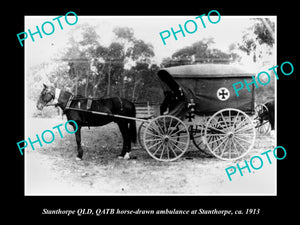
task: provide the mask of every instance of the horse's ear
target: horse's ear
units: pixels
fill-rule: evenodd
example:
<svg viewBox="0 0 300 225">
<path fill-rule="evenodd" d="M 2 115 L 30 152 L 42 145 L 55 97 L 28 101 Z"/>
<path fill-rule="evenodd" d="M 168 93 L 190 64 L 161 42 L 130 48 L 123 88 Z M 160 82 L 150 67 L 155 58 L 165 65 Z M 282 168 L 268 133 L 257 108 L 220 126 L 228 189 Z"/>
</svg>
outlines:
<svg viewBox="0 0 300 225">
<path fill-rule="evenodd" d="M 48 88 L 46 87 L 48 86 L 43 83 L 44 88 Z"/>
</svg>

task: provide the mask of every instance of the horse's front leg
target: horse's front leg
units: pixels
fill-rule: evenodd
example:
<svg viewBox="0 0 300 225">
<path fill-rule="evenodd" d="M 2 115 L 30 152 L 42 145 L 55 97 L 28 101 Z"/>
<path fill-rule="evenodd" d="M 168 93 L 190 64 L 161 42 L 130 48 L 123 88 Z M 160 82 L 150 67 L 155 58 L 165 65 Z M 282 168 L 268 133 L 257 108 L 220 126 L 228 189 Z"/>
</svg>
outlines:
<svg viewBox="0 0 300 225">
<path fill-rule="evenodd" d="M 130 157 L 129 152 L 130 154 L 131 146 L 131 142 L 129 134 L 128 125 L 128 123 L 123 121 L 119 122 L 118 123 L 118 124 L 120 131 L 122 135 L 123 141 L 123 147 L 121 153 L 118 157 L 120 158 L 129 159 Z"/>
<path fill-rule="evenodd" d="M 81 146 L 81 127 L 82 126 L 78 125 L 78 129 L 76 133 L 75 134 L 77 146 L 77 150 L 78 154 L 77 155 L 76 160 L 82 160 L 83 152 L 83 150 Z"/>
</svg>

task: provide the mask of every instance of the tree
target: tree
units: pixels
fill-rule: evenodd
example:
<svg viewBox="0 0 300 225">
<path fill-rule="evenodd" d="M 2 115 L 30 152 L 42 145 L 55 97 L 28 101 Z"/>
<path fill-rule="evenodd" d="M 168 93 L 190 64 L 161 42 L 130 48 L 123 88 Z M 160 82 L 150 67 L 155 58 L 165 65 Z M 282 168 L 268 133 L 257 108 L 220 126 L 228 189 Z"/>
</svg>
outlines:
<svg viewBox="0 0 300 225">
<path fill-rule="evenodd" d="M 212 62 L 217 63 L 227 63 L 237 58 L 236 54 L 222 52 L 221 50 L 213 48 L 210 48 L 211 44 L 215 43 L 213 39 L 214 38 L 207 38 L 200 41 L 194 43 L 190 46 L 185 47 L 178 50 L 172 54 L 171 59 L 170 57 L 166 58 L 163 59 L 161 66 L 165 67 L 190 64 L 203 63 L 208 63 Z"/>
<path fill-rule="evenodd" d="M 150 44 L 144 42 L 143 40 L 134 38 L 134 34 L 133 29 L 126 27 L 116 27 L 113 31 L 115 34 L 117 39 L 123 46 L 125 58 L 124 59 L 125 64 L 130 64 L 131 67 L 128 67 L 132 70 L 128 73 L 123 73 L 123 77 L 120 81 L 121 85 L 119 87 L 122 89 L 118 92 L 125 95 L 125 83 L 133 83 L 131 98 L 134 101 L 136 98 L 136 93 L 138 93 L 137 89 L 141 86 L 142 81 L 141 74 L 148 70 L 149 66 L 151 63 L 151 59 L 154 55 L 153 46 Z"/>
<path fill-rule="evenodd" d="M 272 48 L 275 41 L 274 38 L 275 23 L 270 20 L 271 19 L 265 18 L 260 18 L 256 19 L 252 19 L 253 23 L 253 25 L 246 30 L 245 33 L 242 38 L 243 38 L 242 42 L 238 44 L 239 49 L 247 53 L 247 55 L 253 54 L 253 62 L 257 62 L 257 58 L 262 58 L 263 54 L 261 50 L 258 50 L 258 46 L 263 45 L 265 45 L 267 54 L 271 54 L 271 48 Z"/>
<path fill-rule="evenodd" d="M 134 102 L 144 102 L 148 101 L 153 102 L 161 102 L 161 98 L 163 95 L 161 87 L 158 79 L 156 75 L 159 69 L 159 67 L 155 64 L 151 64 L 149 67 L 149 63 L 137 62 L 135 66 L 131 67 L 127 72 L 126 76 L 128 81 L 126 85 L 127 89 L 126 98 L 130 99 Z"/>
<path fill-rule="evenodd" d="M 147 86 L 150 82 L 144 82 L 144 75 L 149 73 L 151 66 L 151 59 L 154 55 L 153 46 L 140 39 L 135 38 L 134 33 L 132 28 L 124 27 L 116 27 L 113 31 L 115 35 L 115 39 L 107 47 L 100 44 L 99 37 L 92 26 L 78 27 L 77 32 L 81 38 L 75 40 L 73 36 L 69 39 L 69 46 L 63 57 L 64 60 L 67 61 L 69 66 L 68 75 L 71 79 L 75 80 L 74 84 L 75 94 L 80 94 L 85 96 L 100 97 L 111 97 L 116 95 L 129 98 L 133 100 L 137 99 L 143 86 Z"/>
<path fill-rule="evenodd" d="M 259 43 L 260 44 L 264 44 L 264 43 L 271 47 L 272 47 L 275 42 L 275 36 L 274 38 L 275 30 L 275 23 L 273 22 L 268 18 L 258 18 L 257 21 L 260 21 L 254 24 L 254 34 L 258 35 L 257 36 L 257 39 Z"/>
<path fill-rule="evenodd" d="M 123 46 L 119 43 L 116 42 L 112 42 L 107 48 L 102 46 L 99 46 L 96 51 L 97 59 L 97 67 L 101 74 L 97 84 L 94 85 L 98 87 L 99 88 L 101 84 L 104 89 L 106 85 L 107 87 L 105 96 L 110 97 L 112 93 L 112 86 L 114 86 L 118 84 L 120 79 L 121 79 L 124 68 L 124 61 L 125 55 L 123 50 Z M 103 82 L 103 80 L 106 80 L 107 82 Z"/>
<path fill-rule="evenodd" d="M 84 25 L 76 26 L 74 33 L 78 33 L 79 38 L 75 39 L 73 35 L 69 39 L 69 46 L 66 51 L 62 57 L 62 61 L 68 61 L 69 69 L 68 73 L 71 79 L 75 80 L 73 89 L 74 89 L 75 94 L 80 94 L 88 97 L 94 91 L 89 91 L 90 81 L 89 83 L 90 78 L 95 79 L 90 76 L 95 76 L 98 74 L 91 71 L 91 63 L 96 55 L 96 50 L 100 44 L 99 43 L 99 35 L 95 32 L 94 27 L 87 24 L 82 24 Z"/>
</svg>

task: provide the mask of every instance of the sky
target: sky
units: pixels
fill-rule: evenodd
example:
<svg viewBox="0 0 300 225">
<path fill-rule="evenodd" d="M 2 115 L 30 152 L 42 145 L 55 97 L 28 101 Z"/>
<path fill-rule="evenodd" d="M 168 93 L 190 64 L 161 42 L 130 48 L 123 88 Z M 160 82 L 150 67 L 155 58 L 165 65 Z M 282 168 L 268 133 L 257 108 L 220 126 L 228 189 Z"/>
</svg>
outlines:
<svg viewBox="0 0 300 225">
<path fill-rule="evenodd" d="M 68 38 L 72 35 L 76 36 L 74 31 L 77 25 L 87 23 L 95 27 L 96 32 L 100 37 L 99 43 L 107 47 L 111 43 L 114 37 L 112 30 L 116 27 L 128 27 L 133 28 L 135 37 L 153 45 L 155 56 L 153 60 L 158 65 L 164 57 L 170 57 L 176 50 L 190 45 L 205 38 L 213 37 L 215 43 L 212 47 L 217 48 L 223 51 L 228 51 L 229 44 L 241 41 L 245 30 L 253 22 L 249 19 L 254 17 L 247 16 L 222 16 L 219 22 L 215 24 L 210 23 L 205 16 L 202 18 L 207 28 L 203 28 L 200 20 L 195 18 L 199 15 L 189 15 L 187 16 L 78 16 L 78 22 L 71 26 L 65 22 L 64 16 L 60 19 L 63 27 L 62 31 L 56 21 L 52 21 L 55 27 L 53 34 L 47 36 L 43 34 L 42 40 L 38 34 L 34 35 L 35 41 L 34 43 L 29 36 L 25 41 L 25 51 L 26 65 L 31 66 L 44 62 L 48 62 L 52 59 L 56 59 L 60 57 L 60 53 L 67 47 Z M 59 15 L 51 16 L 25 16 L 25 32 L 29 29 L 35 32 L 37 26 L 41 27 L 44 22 L 50 21 Z M 190 34 L 185 31 L 185 38 L 180 32 L 177 35 L 178 40 L 175 40 L 170 29 L 179 30 L 179 23 L 183 28 L 186 20 L 192 20 L 196 22 L 198 28 L 196 32 Z M 168 30 L 171 32 L 170 38 L 166 39 L 166 45 L 164 45 L 159 33 Z M 211 21 L 217 21 L 218 16 L 211 16 Z M 190 22 L 191 27 L 188 29 L 193 30 L 193 24 Z M 48 24 L 45 28 L 51 29 Z M 271 20 L 275 20 L 274 16 Z"/>
</svg>

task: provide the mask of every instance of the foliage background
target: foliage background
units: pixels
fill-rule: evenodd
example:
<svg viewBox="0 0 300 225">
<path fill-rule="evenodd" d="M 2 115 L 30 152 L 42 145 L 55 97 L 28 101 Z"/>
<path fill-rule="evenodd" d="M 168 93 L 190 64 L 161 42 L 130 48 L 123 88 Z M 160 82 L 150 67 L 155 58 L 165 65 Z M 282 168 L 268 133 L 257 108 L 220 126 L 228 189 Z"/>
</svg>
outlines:
<svg viewBox="0 0 300 225">
<path fill-rule="evenodd" d="M 159 60 L 154 58 L 160 51 L 164 51 L 163 46 L 159 49 L 155 49 L 152 43 L 137 36 L 134 29 L 130 26 L 114 26 L 111 32 L 103 33 L 98 31 L 97 27 L 102 25 L 87 22 L 79 23 L 67 30 L 67 41 L 55 55 L 55 57 L 40 63 L 26 62 L 26 95 L 28 106 L 28 113 L 45 117 L 59 114 L 58 108 L 49 107 L 42 112 L 36 111 L 35 105 L 43 84 L 51 84 L 58 88 L 64 89 L 76 94 L 88 97 L 98 98 L 116 96 L 126 98 L 134 102 L 149 102 L 154 105 L 163 101 L 163 94 L 156 73 L 161 67 L 166 67 L 180 65 L 206 63 L 232 63 L 244 65 L 258 72 L 269 68 L 276 64 L 275 58 L 276 46 L 274 36 L 276 28 L 274 18 L 254 18 L 250 17 L 241 31 L 241 39 L 232 38 L 232 42 L 223 48 L 218 48 L 217 36 L 204 37 L 200 35 L 194 37 L 193 41 L 183 47 L 178 39 L 178 48 L 174 50 L 172 54 Z M 274 97 L 275 91 L 274 75 L 272 81 L 266 86 L 260 86 L 256 90 L 256 102 L 260 103 Z M 102 37 L 110 34 L 109 42 L 104 42 Z M 47 54 L 47 48 L 41 50 L 41 54 Z M 26 56 L 30 53 L 30 48 L 26 48 Z M 50 47 L 57 43 L 51 43 Z"/>
</svg>

